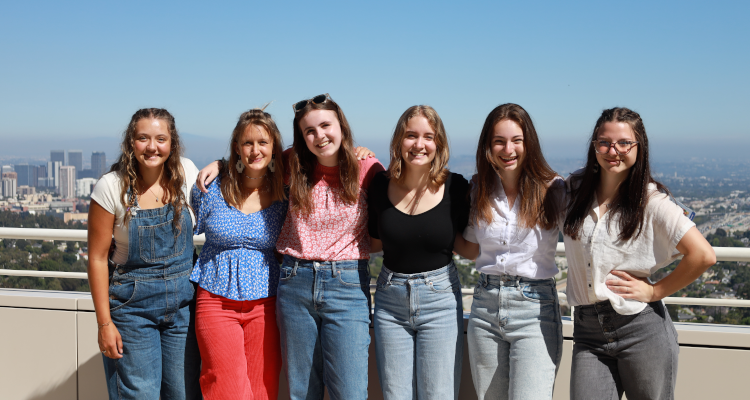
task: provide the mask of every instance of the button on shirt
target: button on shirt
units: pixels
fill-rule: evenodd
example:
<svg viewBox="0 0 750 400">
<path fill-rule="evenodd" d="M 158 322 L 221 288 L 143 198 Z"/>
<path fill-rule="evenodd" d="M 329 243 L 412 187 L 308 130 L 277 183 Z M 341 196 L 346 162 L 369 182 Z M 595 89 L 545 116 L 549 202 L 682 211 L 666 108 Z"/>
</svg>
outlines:
<svg viewBox="0 0 750 400">
<path fill-rule="evenodd" d="M 655 184 L 650 184 L 648 201 L 641 233 L 637 239 L 631 239 L 625 242 L 619 241 L 618 217 L 612 218 L 609 212 L 601 214 L 595 197 L 577 240 L 573 239 L 565 234 L 564 239 L 569 268 L 567 284 L 567 294 L 569 303 L 574 306 L 593 304 L 600 301 L 609 300 L 616 311 L 624 316 L 640 313 L 647 304 L 636 300 L 624 299 L 607 288 L 606 279 L 620 279 L 610 273 L 614 270 L 626 271 L 637 277 L 649 277 L 652 273 L 674 261 L 680 253 L 675 248 L 688 230 L 696 225 L 683 214 L 683 210 L 671 201 L 666 194 L 658 192 Z"/>
<path fill-rule="evenodd" d="M 491 275 L 515 275 L 535 279 L 547 279 L 556 275 L 558 270 L 554 260 L 559 230 L 558 226 L 548 231 L 537 226 L 531 229 L 522 227 L 518 219 L 521 197 L 517 197 L 511 210 L 499 176 L 496 193 L 492 201 L 492 211 L 493 219 L 491 223 L 470 221 L 463 235 L 466 240 L 480 245 L 480 253 L 476 260 L 476 271 Z M 561 179 L 556 182 L 562 183 Z"/>
</svg>

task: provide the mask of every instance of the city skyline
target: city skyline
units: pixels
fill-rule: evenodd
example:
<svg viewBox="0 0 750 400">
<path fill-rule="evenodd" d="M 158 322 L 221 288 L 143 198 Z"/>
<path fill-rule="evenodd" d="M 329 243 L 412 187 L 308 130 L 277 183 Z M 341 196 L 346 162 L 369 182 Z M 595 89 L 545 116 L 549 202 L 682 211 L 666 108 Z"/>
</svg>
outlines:
<svg viewBox="0 0 750 400">
<path fill-rule="evenodd" d="M 678 3 L 632 2 L 625 10 L 618 4 L 591 2 L 537 4 L 482 2 L 460 5 L 444 2 L 356 4 L 343 3 L 257 4 L 228 3 L 205 5 L 167 2 L 150 5 L 150 13 L 118 3 L 8 3 L 0 14 L 0 31 L 6 39 L 0 46 L 6 56 L 0 74 L 7 77 L 0 95 L 0 139 L 7 154 L 32 153 L 39 143 L 66 149 L 101 150 L 115 158 L 119 139 L 133 112 L 142 107 L 165 107 L 175 115 L 181 133 L 219 142 L 204 156 L 202 148 L 186 148 L 190 158 L 219 158 L 240 112 L 272 102 L 267 110 L 275 117 L 287 145 L 291 143 L 292 103 L 322 93 L 330 93 L 345 111 L 359 144 L 373 148 L 384 163 L 392 130 L 400 114 L 413 103 L 434 105 L 445 123 L 455 155 L 472 155 L 484 119 L 492 108 L 504 102 L 517 102 L 530 112 L 549 159 L 578 157 L 601 109 L 626 105 L 642 114 L 657 157 L 743 157 L 741 149 L 750 146 L 750 129 L 736 118 L 748 107 L 750 53 L 743 51 L 750 27 L 744 20 L 750 9 L 748 3 L 687 1 Z M 110 143 L 93 149 L 59 143 L 66 139 Z"/>
</svg>

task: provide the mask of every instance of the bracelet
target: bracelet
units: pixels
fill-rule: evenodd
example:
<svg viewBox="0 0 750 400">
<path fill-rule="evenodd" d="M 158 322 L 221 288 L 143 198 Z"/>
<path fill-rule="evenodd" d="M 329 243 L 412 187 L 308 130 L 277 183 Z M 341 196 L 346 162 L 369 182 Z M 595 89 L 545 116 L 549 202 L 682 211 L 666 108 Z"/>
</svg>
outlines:
<svg viewBox="0 0 750 400">
<path fill-rule="evenodd" d="M 111 324 L 112 321 L 111 320 L 103 324 L 98 324 L 97 322 L 98 329 L 100 329 Z"/>
</svg>

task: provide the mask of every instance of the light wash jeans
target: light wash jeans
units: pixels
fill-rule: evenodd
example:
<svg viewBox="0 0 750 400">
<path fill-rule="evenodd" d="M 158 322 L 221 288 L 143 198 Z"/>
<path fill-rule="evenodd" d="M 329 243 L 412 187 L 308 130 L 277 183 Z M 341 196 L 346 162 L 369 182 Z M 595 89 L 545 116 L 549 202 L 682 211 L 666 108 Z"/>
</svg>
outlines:
<svg viewBox="0 0 750 400">
<path fill-rule="evenodd" d="M 479 399 L 502 399 L 531 400 L 552 398 L 555 377 L 562 353 L 562 326 L 558 299 L 554 279 L 532 279 L 518 276 L 481 274 L 475 290 L 467 332 L 469 355 L 474 385 Z"/>
<path fill-rule="evenodd" d="M 329 261 L 311 261 L 284 256 L 277 295 L 277 318 L 280 334 L 283 365 L 288 377 L 290 397 L 294 400 L 306 400 L 322 399 L 326 386 L 332 400 L 358 400 L 367 398 L 370 312 L 369 273 L 367 260 Z"/>
<path fill-rule="evenodd" d="M 378 279 L 375 297 L 374 328 L 378 371 L 384 399 L 389 400 L 414 399 L 457 399 L 459 390 L 463 347 L 463 314 L 460 281 L 455 267 L 452 263 L 442 268 L 425 273 L 413 274 L 396 274 L 383 265 Z"/>
<path fill-rule="evenodd" d="M 660 301 L 649 303 L 643 311 L 634 315 L 620 315 L 612 307 L 608 300 L 591 305 L 575 307 L 574 330 L 574 342 L 571 373 L 570 398 L 585 400 L 612 400 L 622 398 L 623 391 L 629 400 L 643 400 L 650 399 L 669 400 L 673 399 L 677 373 L 679 347 L 677 339 L 677 333 L 664 304 Z"/>
</svg>

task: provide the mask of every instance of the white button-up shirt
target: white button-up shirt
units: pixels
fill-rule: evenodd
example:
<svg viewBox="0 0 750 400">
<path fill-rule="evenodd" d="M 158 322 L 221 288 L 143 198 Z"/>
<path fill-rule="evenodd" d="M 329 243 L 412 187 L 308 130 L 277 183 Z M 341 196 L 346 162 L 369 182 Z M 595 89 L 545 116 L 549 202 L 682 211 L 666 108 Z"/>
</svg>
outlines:
<svg viewBox="0 0 750 400">
<path fill-rule="evenodd" d="M 480 253 L 476 260 L 476 271 L 490 275 L 514 275 L 536 279 L 547 279 L 556 275 L 558 271 L 554 258 L 558 237 L 559 228 L 544 230 L 537 226 L 532 229 L 522 227 L 517 217 L 520 209 L 521 195 L 517 197 L 511 210 L 499 176 L 497 189 L 492 200 L 492 214 L 493 218 L 491 224 L 481 221 L 475 226 L 472 220 L 463 233 L 464 239 L 480 245 Z M 561 179 L 557 182 L 562 183 Z"/>
<path fill-rule="evenodd" d="M 675 248 L 688 230 L 696 225 L 684 215 L 682 208 L 673 203 L 666 194 L 658 192 L 654 184 L 649 184 L 649 198 L 647 204 L 641 234 L 636 238 L 623 242 L 618 239 L 619 231 L 618 218 L 611 218 L 609 211 L 601 215 L 595 198 L 585 219 L 577 241 L 565 234 L 564 238 L 568 267 L 567 294 L 569 303 L 574 306 L 593 304 L 600 301 L 609 300 L 616 311 L 623 315 L 631 315 L 639 313 L 646 307 L 645 303 L 636 300 L 624 299 L 607 288 L 606 279 L 620 279 L 610 273 L 614 270 L 626 271 L 637 277 L 649 277 L 652 273 L 674 261 L 680 253 Z"/>
</svg>

